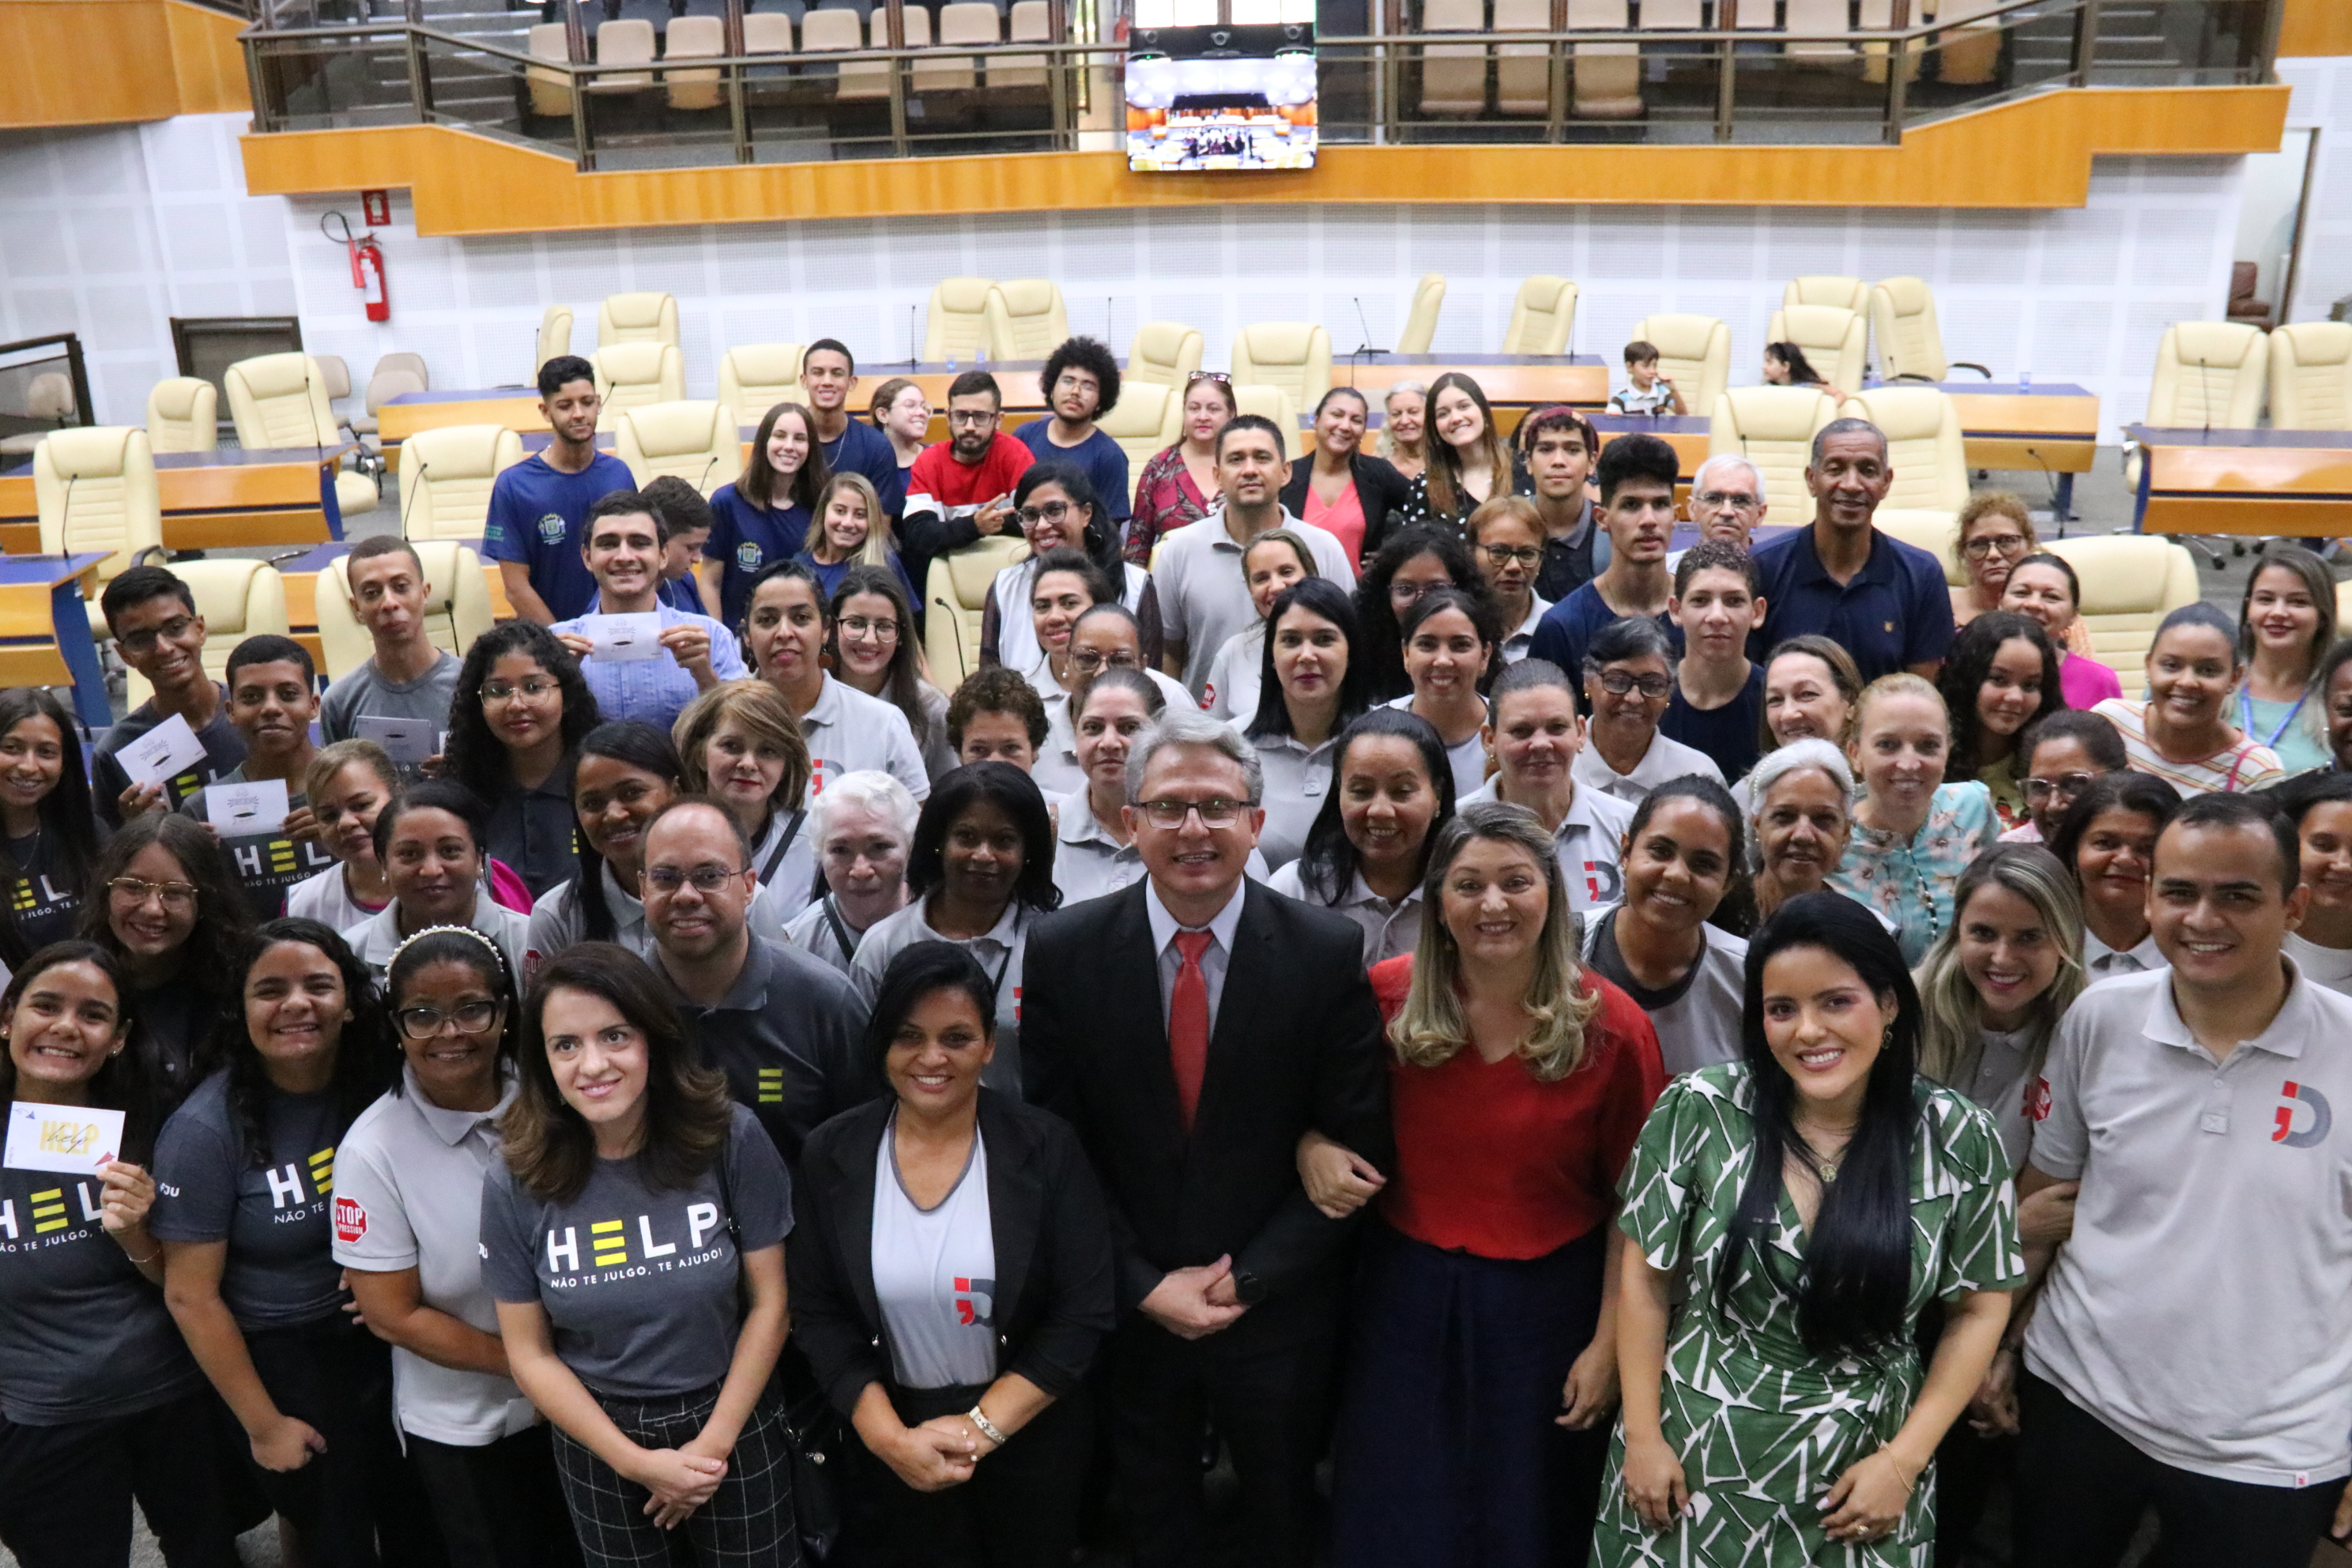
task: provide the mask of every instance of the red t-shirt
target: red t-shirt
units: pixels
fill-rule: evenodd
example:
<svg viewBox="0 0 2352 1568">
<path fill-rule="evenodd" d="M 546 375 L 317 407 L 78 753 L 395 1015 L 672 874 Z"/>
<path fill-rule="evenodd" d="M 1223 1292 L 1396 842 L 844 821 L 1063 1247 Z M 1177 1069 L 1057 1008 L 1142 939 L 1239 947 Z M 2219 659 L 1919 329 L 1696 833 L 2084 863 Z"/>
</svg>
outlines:
<svg viewBox="0 0 2352 1568">
<path fill-rule="evenodd" d="M 978 464 L 967 466 L 954 458 L 952 441 L 930 445 L 919 454 L 908 473 L 906 514 L 931 511 L 950 520 L 968 517 L 990 501 L 1011 494 L 1018 479 L 1035 460 L 1026 445 L 1000 430 Z"/>
<path fill-rule="evenodd" d="M 1527 1259 L 1542 1257 L 1605 1223 L 1616 1203 L 1616 1183 L 1665 1079 L 1654 1032 L 1646 1014 L 1615 984 L 1588 970 L 1585 984 L 1601 994 L 1601 1005 L 1586 1026 L 1584 1057 L 1574 1072 L 1552 1083 L 1538 1082 L 1517 1057 L 1489 1065 L 1469 1045 L 1436 1068 L 1410 1067 L 1391 1059 L 1391 1101 L 1398 1164 L 1381 1197 L 1382 1215 L 1396 1229 L 1428 1245 L 1488 1258 Z M 1409 953 L 1375 965 L 1369 973 L 1384 1018 L 1394 1019 L 1410 987 L 1413 958 Z"/>
</svg>

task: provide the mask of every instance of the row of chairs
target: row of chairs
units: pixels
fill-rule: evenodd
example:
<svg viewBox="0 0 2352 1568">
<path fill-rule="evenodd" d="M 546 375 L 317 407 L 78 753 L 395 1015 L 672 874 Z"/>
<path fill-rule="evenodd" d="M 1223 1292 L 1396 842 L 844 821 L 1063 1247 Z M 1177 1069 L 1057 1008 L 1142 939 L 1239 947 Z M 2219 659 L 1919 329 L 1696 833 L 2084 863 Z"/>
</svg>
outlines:
<svg viewBox="0 0 2352 1568">
<path fill-rule="evenodd" d="M 726 56 L 723 21 L 711 16 L 673 17 L 658 38 L 651 21 L 632 18 L 604 21 L 594 31 L 594 61 L 604 67 L 662 64 L 667 68 L 599 75 L 586 89 L 599 95 L 640 93 L 651 89 L 658 74 L 672 110 L 716 110 L 723 100 L 720 74 L 716 68 L 679 68 L 670 62 Z M 919 4 L 902 6 L 906 48 L 947 50 L 999 44 L 1009 41 L 1045 43 L 1052 39 L 1048 0 L 1014 0 L 1006 17 L 986 0 L 951 0 L 939 8 L 936 45 L 931 9 Z M 760 56 L 835 53 L 889 47 L 887 9 L 877 6 L 864 26 L 854 9 L 831 5 L 805 13 L 796 52 L 793 18 L 780 12 L 747 12 L 743 17 L 743 53 Z M 916 93 L 976 90 L 982 83 L 978 58 L 944 53 L 912 62 L 908 86 Z M 1048 84 L 1045 56 L 1015 55 L 990 58 L 986 69 L 987 86 L 995 90 L 1045 89 Z M 839 65 L 834 97 L 847 100 L 887 99 L 890 90 L 888 61 L 848 61 Z M 571 79 L 563 73 L 535 68 L 527 72 L 534 114 L 568 117 L 572 111 Z M 551 22 L 530 29 L 529 51 L 533 58 L 553 62 L 569 59 L 565 26 Z"/>
</svg>

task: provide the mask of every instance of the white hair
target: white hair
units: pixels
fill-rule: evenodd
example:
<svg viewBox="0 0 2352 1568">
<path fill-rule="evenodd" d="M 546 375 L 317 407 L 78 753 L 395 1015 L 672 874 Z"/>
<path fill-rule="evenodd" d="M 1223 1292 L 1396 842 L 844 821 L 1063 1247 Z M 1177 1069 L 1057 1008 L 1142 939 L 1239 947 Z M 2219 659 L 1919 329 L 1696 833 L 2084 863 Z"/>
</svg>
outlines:
<svg viewBox="0 0 2352 1568">
<path fill-rule="evenodd" d="M 1765 755 L 1744 781 L 1750 804 L 1751 823 L 1761 816 L 1765 797 L 1772 785 L 1790 773 L 1810 768 L 1822 771 L 1839 788 L 1844 797 L 1851 798 L 1854 786 L 1853 775 L 1845 756 L 1832 742 L 1814 736 L 1793 741 Z"/>
<path fill-rule="evenodd" d="M 1126 773 L 1127 801 L 1131 805 L 1141 804 L 1143 782 L 1157 752 L 1171 746 L 1201 746 L 1212 749 L 1239 765 L 1244 776 L 1244 801 L 1253 807 L 1261 804 L 1264 795 L 1263 764 L 1255 747 L 1229 724 L 1196 709 L 1171 704 L 1142 732 L 1130 749 Z"/>
<path fill-rule="evenodd" d="M 845 812 L 861 807 L 882 818 L 904 844 L 910 846 L 920 809 L 906 787 L 890 773 L 878 770 L 865 770 L 845 773 L 819 793 L 811 809 L 811 832 L 819 847 L 834 828 L 836 818 Z"/>
<path fill-rule="evenodd" d="M 1757 465 L 1746 458 L 1735 453 L 1722 453 L 1709 457 L 1699 466 L 1693 478 L 1691 488 L 1694 492 L 1706 489 L 1709 474 L 1720 467 L 1736 467 L 1746 470 L 1752 479 L 1754 492 L 1759 505 L 1766 500 L 1766 481 L 1764 474 Z"/>
</svg>

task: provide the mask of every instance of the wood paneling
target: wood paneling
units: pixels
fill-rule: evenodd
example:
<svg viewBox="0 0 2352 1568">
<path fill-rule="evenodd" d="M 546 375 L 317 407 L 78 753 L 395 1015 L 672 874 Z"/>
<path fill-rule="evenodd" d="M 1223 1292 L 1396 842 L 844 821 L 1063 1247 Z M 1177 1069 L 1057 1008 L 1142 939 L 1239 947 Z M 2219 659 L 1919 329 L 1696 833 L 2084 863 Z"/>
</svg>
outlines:
<svg viewBox="0 0 2352 1568">
<path fill-rule="evenodd" d="M 0 95 L 0 127 L 23 128 L 154 121 L 180 114 L 250 110 L 249 94 L 236 17 L 170 0 L 8 0 L 0 5 L 0 59 L 5 59 L 8 86 Z"/>
<path fill-rule="evenodd" d="M 2352 57 L 2352 5 L 2344 0 L 2284 0 L 2277 52 L 2280 57 Z"/>
<path fill-rule="evenodd" d="M 1249 203 L 1603 203 L 2054 208 L 2084 205 L 2094 153 L 2227 154 L 2277 150 L 2289 91 L 2285 87 L 2061 89 L 1916 130 L 1898 147 L 1643 146 L 1444 146 L 1327 147 L 1314 171 L 1171 176 L 1131 175 L 1120 153 L 1070 153 L 579 174 L 565 158 L 435 125 L 247 135 L 242 144 L 252 195 L 343 192 L 368 186 L 409 186 L 421 235 L 474 234 L 776 219 Z"/>
</svg>

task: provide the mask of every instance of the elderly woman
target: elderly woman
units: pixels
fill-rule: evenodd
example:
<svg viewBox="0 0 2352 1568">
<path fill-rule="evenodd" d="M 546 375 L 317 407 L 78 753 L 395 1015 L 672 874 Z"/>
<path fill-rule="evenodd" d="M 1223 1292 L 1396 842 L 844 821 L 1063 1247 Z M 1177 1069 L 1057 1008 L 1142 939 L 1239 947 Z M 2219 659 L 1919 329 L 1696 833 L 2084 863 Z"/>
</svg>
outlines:
<svg viewBox="0 0 2352 1568">
<path fill-rule="evenodd" d="M 1782 903 L 1803 893 L 1821 890 L 1842 861 L 1852 836 L 1853 773 L 1843 752 L 1825 739 L 1800 739 L 1765 755 L 1744 783 L 1749 794 L 1749 824 L 1755 865 L 1751 886 L 1759 917 L 1768 917 Z"/>
<path fill-rule="evenodd" d="M 1696 773 L 1722 783 L 1721 770 L 1710 756 L 1658 732 L 1675 692 L 1673 650 L 1666 633 L 1654 618 L 1644 616 L 1617 619 L 1602 626 L 1588 643 L 1580 674 L 1591 719 L 1588 743 L 1573 767 L 1579 784 L 1633 805 L 1664 781 Z"/>
<path fill-rule="evenodd" d="M 847 974 L 865 931 L 902 907 L 908 899 L 906 871 L 919 807 L 901 784 L 885 772 L 868 770 L 845 775 L 819 797 L 812 811 L 810 832 L 818 854 L 824 890 L 783 929 L 786 941 Z"/>
</svg>

